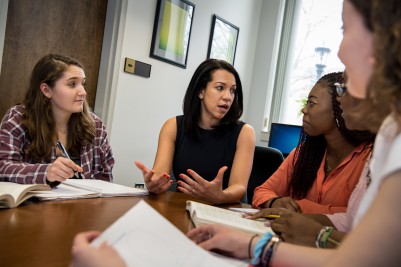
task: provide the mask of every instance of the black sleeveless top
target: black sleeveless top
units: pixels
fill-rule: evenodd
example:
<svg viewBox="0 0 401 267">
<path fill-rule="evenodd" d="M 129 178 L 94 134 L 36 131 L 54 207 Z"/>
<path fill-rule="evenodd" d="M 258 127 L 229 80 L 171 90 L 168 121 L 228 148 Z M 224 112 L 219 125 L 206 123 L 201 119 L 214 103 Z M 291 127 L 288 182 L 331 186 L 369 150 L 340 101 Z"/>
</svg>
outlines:
<svg viewBox="0 0 401 267">
<path fill-rule="evenodd" d="M 183 116 L 176 116 L 177 126 L 177 133 L 175 145 L 175 150 L 173 162 L 173 173 L 176 179 L 179 180 L 179 174 L 183 173 L 188 175 L 187 169 L 191 169 L 197 173 L 206 180 L 211 181 L 215 178 L 219 169 L 224 166 L 228 167 L 224 174 L 223 181 L 223 189 L 227 188 L 236 149 L 237 139 L 242 128 L 245 123 L 241 122 L 235 125 L 229 126 L 219 129 L 206 130 L 199 127 L 200 135 L 200 140 L 191 135 L 185 134 Z"/>
</svg>

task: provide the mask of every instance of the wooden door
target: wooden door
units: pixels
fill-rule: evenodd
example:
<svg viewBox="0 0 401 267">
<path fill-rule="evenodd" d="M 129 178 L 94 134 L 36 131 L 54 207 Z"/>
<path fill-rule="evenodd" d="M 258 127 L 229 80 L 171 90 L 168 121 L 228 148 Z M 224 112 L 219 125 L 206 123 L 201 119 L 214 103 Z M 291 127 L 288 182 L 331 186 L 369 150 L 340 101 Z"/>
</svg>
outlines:
<svg viewBox="0 0 401 267">
<path fill-rule="evenodd" d="M 87 79 L 86 89 L 88 94 L 87 99 L 93 111 L 95 101 L 98 76 L 107 7 L 107 0 L 46 0 L 42 1 L 22 0 L 9 0 L 3 56 L 0 78 L 0 119 L 4 116 L 5 112 L 12 106 L 18 103 L 22 103 L 29 84 L 30 74 L 35 64 L 40 58 L 49 53 L 56 53 L 70 56 L 79 60 L 84 66 Z"/>
</svg>

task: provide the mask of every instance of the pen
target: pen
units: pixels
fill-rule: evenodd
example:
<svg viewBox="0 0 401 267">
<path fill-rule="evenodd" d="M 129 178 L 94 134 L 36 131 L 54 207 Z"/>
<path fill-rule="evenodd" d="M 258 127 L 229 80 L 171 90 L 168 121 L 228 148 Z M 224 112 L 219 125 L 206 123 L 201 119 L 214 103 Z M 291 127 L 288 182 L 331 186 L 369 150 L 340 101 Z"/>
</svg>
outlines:
<svg viewBox="0 0 401 267">
<path fill-rule="evenodd" d="M 71 159 L 69 155 L 64 147 L 60 141 L 58 139 L 57 144 L 58 146 L 61 151 L 66 158 Z"/>
<path fill-rule="evenodd" d="M 58 139 L 57 144 L 57 145 L 66 158 L 70 159 L 71 161 L 71 159 L 68 153 L 60 141 Z M 79 172 L 74 172 L 74 176 L 78 178 L 79 178 Z"/>
</svg>

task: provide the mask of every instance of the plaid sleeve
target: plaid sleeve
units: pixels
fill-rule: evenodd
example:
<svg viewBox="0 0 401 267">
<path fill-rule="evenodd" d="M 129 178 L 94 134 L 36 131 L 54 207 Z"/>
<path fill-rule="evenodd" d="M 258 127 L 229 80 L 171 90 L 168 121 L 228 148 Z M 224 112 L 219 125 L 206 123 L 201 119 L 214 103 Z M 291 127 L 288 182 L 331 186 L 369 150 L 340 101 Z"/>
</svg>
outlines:
<svg viewBox="0 0 401 267">
<path fill-rule="evenodd" d="M 15 106 L 8 111 L 4 117 L 0 126 L 0 181 L 7 181 L 25 184 L 41 183 L 42 184 L 46 183 L 46 176 L 48 164 L 31 164 L 25 152 L 25 149 L 29 142 L 27 139 L 26 132 L 22 124 L 22 116 L 23 106 Z"/>
</svg>

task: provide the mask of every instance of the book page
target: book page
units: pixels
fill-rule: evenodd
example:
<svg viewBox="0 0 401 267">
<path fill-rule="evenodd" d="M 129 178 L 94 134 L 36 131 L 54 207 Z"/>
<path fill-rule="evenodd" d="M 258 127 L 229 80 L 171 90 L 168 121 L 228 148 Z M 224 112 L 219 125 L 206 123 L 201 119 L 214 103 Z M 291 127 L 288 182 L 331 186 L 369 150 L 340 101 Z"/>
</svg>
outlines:
<svg viewBox="0 0 401 267">
<path fill-rule="evenodd" d="M 50 186 L 43 184 L 20 184 L 9 182 L 0 182 L 0 200 L 2 200 L 2 204 L 0 206 L 5 207 L 16 207 L 24 201 L 33 196 L 35 191 L 42 190 L 50 190 Z M 4 203 L 8 203 L 7 205 Z"/>
<path fill-rule="evenodd" d="M 189 239 L 179 230 L 144 201 L 142 200 L 102 233 L 92 244 L 97 247 L 105 241 L 114 247 L 125 261 L 128 266 L 157 266 L 178 267 L 182 266 L 203 267 L 217 266 L 221 267 L 234 265 L 216 257 L 202 249 Z M 241 266 L 247 266 L 246 264 Z"/>
<path fill-rule="evenodd" d="M 192 219 L 196 227 L 205 224 L 210 224 L 215 223 L 225 225 L 229 227 L 248 232 L 253 233 L 259 234 L 263 234 L 269 231 L 273 232 L 270 227 L 266 226 L 263 221 L 252 220 L 243 218 L 241 213 L 232 211 L 226 209 L 213 206 L 192 201 L 187 201 L 187 209 L 190 213 Z"/>
<path fill-rule="evenodd" d="M 144 189 L 135 188 L 101 180 L 89 179 L 67 179 L 63 184 L 75 187 L 84 189 L 90 191 L 100 193 L 102 197 L 125 196 L 136 196 L 147 195 L 148 191 Z"/>
</svg>

